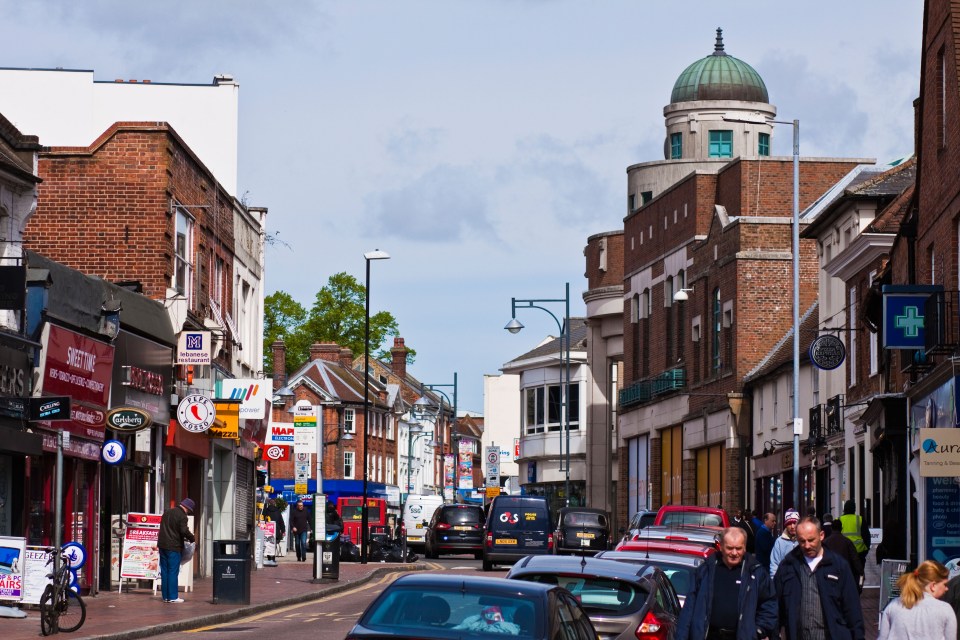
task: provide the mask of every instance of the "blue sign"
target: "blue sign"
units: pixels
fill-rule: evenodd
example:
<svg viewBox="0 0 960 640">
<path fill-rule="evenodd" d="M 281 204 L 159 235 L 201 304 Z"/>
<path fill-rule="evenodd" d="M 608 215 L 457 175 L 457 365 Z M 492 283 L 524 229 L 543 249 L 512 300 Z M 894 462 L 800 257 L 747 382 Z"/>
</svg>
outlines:
<svg viewBox="0 0 960 640">
<path fill-rule="evenodd" d="M 124 445 L 120 442 L 116 440 L 106 440 L 102 446 L 102 450 L 101 455 L 104 462 L 110 465 L 115 465 L 124 461 L 126 457 L 126 453 Z"/>
<path fill-rule="evenodd" d="M 883 296 L 883 347 L 887 349 L 925 350 L 926 335 L 925 330 L 930 326 L 930 322 L 926 317 L 926 304 L 931 295 L 942 292 L 942 286 L 907 285 L 885 285 L 882 290 Z"/>
<path fill-rule="evenodd" d="M 957 575 L 960 570 L 960 479 L 953 477 L 926 477 L 926 505 L 925 512 L 926 518 L 925 527 L 922 527 L 926 541 L 926 557 L 936 560 L 951 570 L 951 575 Z"/>
</svg>

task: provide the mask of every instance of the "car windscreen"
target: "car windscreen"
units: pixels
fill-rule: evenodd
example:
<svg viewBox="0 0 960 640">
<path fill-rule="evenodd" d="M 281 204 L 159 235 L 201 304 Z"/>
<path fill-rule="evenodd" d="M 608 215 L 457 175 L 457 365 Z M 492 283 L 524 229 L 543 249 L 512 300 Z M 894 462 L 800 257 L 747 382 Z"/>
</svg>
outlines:
<svg viewBox="0 0 960 640">
<path fill-rule="evenodd" d="M 493 637 L 506 635 L 523 638 L 544 637 L 544 614 L 537 601 L 521 600 L 507 590 L 503 595 L 488 591 L 471 588 L 469 584 L 465 590 L 436 590 L 428 588 L 392 587 L 366 611 L 359 623 L 366 628 L 399 637 L 450 637 L 450 631 L 461 631 L 460 635 L 469 637 L 476 635 Z"/>
<path fill-rule="evenodd" d="M 692 511 L 687 512 L 675 511 L 675 512 L 666 512 L 660 524 L 664 526 L 686 524 L 690 525 L 723 527 L 722 517 L 718 514 Z"/>
<path fill-rule="evenodd" d="M 549 584 L 558 584 L 572 593 L 579 600 L 586 613 L 599 612 L 618 616 L 633 613 L 643 607 L 649 595 L 646 585 L 613 578 L 581 574 L 573 575 L 564 575 L 548 572 L 517 575 L 518 579 Z"/>
<path fill-rule="evenodd" d="M 548 527 L 549 517 L 546 509 L 534 507 L 509 505 L 503 507 L 499 507 L 494 511 L 490 526 L 499 530 L 546 531 Z"/>
<path fill-rule="evenodd" d="M 443 509 L 439 518 L 442 522 L 452 525 L 472 525 L 481 524 L 483 520 L 483 514 L 481 509 L 469 507 L 471 508 L 455 508 Z"/>
<path fill-rule="evenodd" d="M 564 515 L 563 521 L 563 525 L 572 527 L 581 526 L 595 528 L 606 528 L 607 524 L 607 519 L 603 514 L 590 512 L 569 512 Z"/>
</svg>

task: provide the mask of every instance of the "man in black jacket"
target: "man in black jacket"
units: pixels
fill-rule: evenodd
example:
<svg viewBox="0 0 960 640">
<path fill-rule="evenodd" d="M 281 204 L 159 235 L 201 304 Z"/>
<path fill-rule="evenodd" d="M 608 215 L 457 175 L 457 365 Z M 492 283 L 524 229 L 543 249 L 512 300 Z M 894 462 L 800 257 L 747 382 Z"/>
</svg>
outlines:
<svg viewBox="0 0 960 640">
<path fill-rule="evenodd" d="M 823 547 L 821 526 L 817 518 L 805 517 L 797 527 L 798 545 L 785 556 L 779 567 L 774 580 L 779 598 L 780 622 L 785 631 L 785 640 L 800 640 L 804 638 L 827 638 L 831 640 L 865 640 L 865 628 L 859 595 L 849 565 L 833 552 Z"/>
<path fill-rule="evenodd" d="M 298 561 L 302 562 L 306 561 L 309 534 L 311 530 L 310 517 L 309 513 L 305 508 L 302 500 L 298 500 L 295 507 L 290 516 L 290 528 L 293 535 Z"/>
<path fill-rule="evenodd" d="M 161 588 L 163 601 L 169 603 L 181 603 L 185 601 L 178 596 L 178 578 L 184 544 L 184 539 L 195 543 L 195 537 L 189 530 L 187 516 L 192 515 L 195 507 L 194 501 L 186 497 L 179 505 L 168 509 L 162 514 L 158 538 L 158 544 L 160 559 Z"/>
</svg>

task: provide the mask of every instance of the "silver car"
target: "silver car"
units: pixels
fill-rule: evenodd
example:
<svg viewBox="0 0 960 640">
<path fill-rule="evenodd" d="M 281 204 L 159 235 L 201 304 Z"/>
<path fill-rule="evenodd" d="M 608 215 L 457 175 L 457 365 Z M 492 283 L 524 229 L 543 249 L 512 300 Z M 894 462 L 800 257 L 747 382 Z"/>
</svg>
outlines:
<svg viewBox="0 0 960 640">
<path fill-rule="evenodd" d="M 599 558 L 637 564 L 658 566 L 667 576 L 673 585 L 681 605 L 685 602 L 685 597 L 694 584 L 696 569 L 705 561 L 701 556 L 663 552 L 603 551 L 595 556 Z"/>
</svg>

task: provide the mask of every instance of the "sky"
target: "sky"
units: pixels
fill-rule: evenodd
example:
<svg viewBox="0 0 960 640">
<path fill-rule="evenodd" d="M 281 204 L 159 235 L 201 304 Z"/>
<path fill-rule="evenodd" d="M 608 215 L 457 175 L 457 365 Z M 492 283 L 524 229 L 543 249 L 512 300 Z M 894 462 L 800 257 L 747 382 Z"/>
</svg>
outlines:
<svg viewBox="0 0 960 640">
<path fill-rule="evenodd" d="M 345 271 L 364 281 L 364 253 L 379 248 L 392 258 L 371 263 L 370 309 L 392 311 L 407 345 L 418 352 L 408 371 L 425 383 L 450 384 L 458 372 L 458 409 L 483 412 L 483 378 L 559 330 L 548 314 L 534 310 L 518 312 L 527 329 L 515 335 L 504 332 L 512 297 L 562 299 L 570 282 L 572 316 L 584 314 L 584 248 L 589 235 L 621 229 L 627 205 L 626 166 L 663 158 L 664 114 L 675 81 L 686 66 L 713 52 L 716 27 L 722 27 L 726 51 L 758 70 L 781 120 L 800 119 L 801 156 L 868 157 L 883 163 L 913 153 L 913 100 L 918 96 L 923 3 L 918 0 L 808 0 L 793 12 L 782 3 L 735 0 L 370 0 L 309 1 L 171 0 L 163 4 L 122 0 L 0 0 L 7 27 L 0 41 L 0 67 L 93 69 L 95 79 L 134 78 L 177 83 L 210 83 L 215 74 L 232 74 L 240 86 L 239 196 L 251 205 L 268 207 L 267 231 L 276 241 L 266 254 L 266 293 L 283 289 L 308 308 L 331 274 Z M 790 126 L 774 131 L 773 155 L 791 154 Z M 550 307 L 562 319 L 563 303 Z"/>
</svg>

